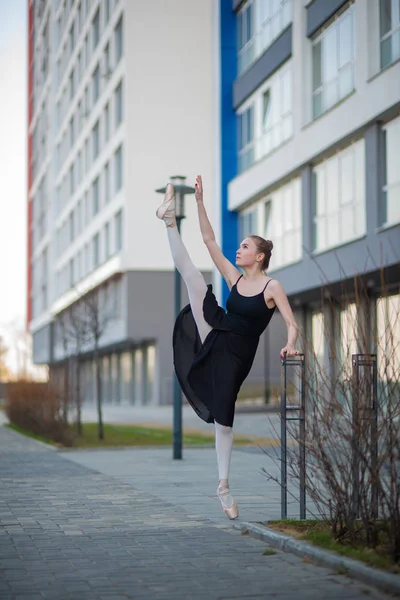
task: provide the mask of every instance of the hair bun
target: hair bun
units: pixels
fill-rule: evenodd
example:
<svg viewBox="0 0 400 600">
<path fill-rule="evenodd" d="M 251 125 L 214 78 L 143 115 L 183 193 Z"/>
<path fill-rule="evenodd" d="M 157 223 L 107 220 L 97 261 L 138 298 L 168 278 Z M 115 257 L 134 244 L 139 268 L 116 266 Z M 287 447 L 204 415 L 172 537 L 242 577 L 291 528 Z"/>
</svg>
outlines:
<svg viewBox="0 0 400 600">
<path fill-rule="evenodd" d="M 272 251 L 273 247 L 273 242 L 270 240 L 266 240 L 267 248 L 268 246 L 269 251 Z"/>
</svg>

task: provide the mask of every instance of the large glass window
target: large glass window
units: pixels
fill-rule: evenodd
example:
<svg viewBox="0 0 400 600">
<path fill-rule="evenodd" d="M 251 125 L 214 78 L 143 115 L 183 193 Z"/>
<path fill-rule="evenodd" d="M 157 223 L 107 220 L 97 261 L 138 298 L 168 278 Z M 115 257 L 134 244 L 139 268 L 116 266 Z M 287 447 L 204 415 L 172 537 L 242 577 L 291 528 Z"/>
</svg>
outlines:
<svg viewBox="0 0 400 600">
<path fill-rule="evenodd" d="M 354 8 L 352 4 L 345 12 L 336 16 L 331 24 L 326 27 L 313 41 L 312 58 L 313 104 L 313 118 L 317 117 L 350 93 L 354 88 L 354 60 L 355 54 L 354 31 Z"/>
<path fill-rule="evenodd" d="M 377 347 L 379 378 L 384 381 L 391 381 L 398 382 L 400 370 L 400 295 L 396 294 L 383 298 L 379 298 L 377 302 Z"/>
<path fill-rule="evenodd" d="M 393 224 L 400 221 L 400 170 L 399 166 L 400 146 L 400 116 L 387 124 L 383 130 L 383 148 L 384 152 L 383 161 L 383 174 L 384 178 L 383 185 L 383 212 L 381 220 L 381 225 Z"/>
<path fill-rule="evenodd" d="M 313 176 L 314 180 L 315 207 L 314 226 L 314 249 L 322 250 L 345 242 L 364 234 L 366 229 L 365 216 L 365 153 L 364 140 L 361 140 L 330 158 L 314 168 Z"/>
<path fill-rule="evenodd" d="M 98 266 L 100 262 L 100 244 L 99 235 L 100 234 L 96 233 L 93 238 L 92 245 L 93 243 L 93 266 L 94 268 Z"/>
<path fill-rule="evenodd" d="M 98 177 L 93 181 L 92 188 L 93 212 L 93 216 L 94 216 L 99 212 L 100 206 L 100 192 L 99 179 Z"/>
<path fill-rule="evenodd" d="M 98 64 L 94 71 L 92 76 L 93 96 L 93 106 L 95 105 L 100 95 L 100 69 Z"/>
<path fill-rule="evenodd" d="M 380 28 L 381 50 L 381 68 L 384 68 L 400 57 L 400 0 L 380 0 Z"/>
<path fill-rule="evenodd" d="M 274 245 L 269 268 L 273 270 L 294 262 L 300 260 L 302 255 L 302 238 L 301 199 L 301 183 L 299 178 L 295 178 L 289 183 L 278 189 L 270 195 L 264 204 L 264 229 L 263 236 L 267 239 L 271 239 Z"/>
<path fill-rule="evenodd" d="M 238 137 L 238 171 L 241 172 L 248 168 L 254 161 L 254 110 L 252 105 L 237 115 Z"/>
<path fill-rule="evenodd" d="M 272 44 L 272 43 L 290 23 L 292 19 L 292 0 L 260 0 L 256 6 L 257 32 L 259 36 L 260 48 L 261 53 Z"/>
<path fill-rule="evenodd" d="M 122 250 L 123 244 L 123 213 L 121 209 L 115 216 L 115 247 L 116 251 L 118 251 Z"/>
<path fill-rule="evenodd" d="M 93 145 L 92 143 L 93 151 L 93 160 L 95 160 L 99 154 L 100 150 L 100 126 L 99 119 L 95 124 L 92 131 L 92 139 Z"/>
<path fill-rule="evenodd" d="M 115 151 L 115 191 L 118 192 L 122 188 L 123 182 L 123 147 L 121 146 Z"/>
<path fill-rule="evenodd" d="M 115 128 L 117 129 L 118 127 L 121 123 L 123 119 L 123 85 L 122 81 L 121 81 L 115 90 Z"/>
<path fill-rule="evenodd" d="M 238 75 L 242 73 L 265 51 L 290 23 L 292 19 L 292 0 L 248 0 L 237 14 L 237 39 Z"/>
<path fill-rule="evenodd" d="M 100 9 L 98 8 L 95 14 L 92 24 L 93 34 L 92 33 L 93 46 L 93 50 L 96 48 L 99 42 L 100 38 Z"/>
<path fill-rule="evenodd" d="M 237 35 L 238 57 L 238 73 L 240 74 L 245 71 L 254 59 L 254 42 L 253 38 L 254 26 L 254 10 L 253 1 L 249 1 L 237 15 Z"/>
<path fill-rule="evenodd" d="M 282 69 L 275 75 L 269 79 L 267 88 L 263 88 L 262 93 L 262 101 L 260 107 L 262 112 L 261 121 L 260 152 L 261 156 L 265 155 L 291 137 L 293 129 L 293 120 L 292 75 L 291 68 L 287 67 Z"/>
<path fill-rule="evenodd" d="M 117 65 L 123 54 L 123 18 L 121 15 L 121 17 L 117 24 L 115 28 L 115 65 Z"/>
<path fill-rule="evenodd" d="M 258 206 L 252 208 L 242 212 L 239 215 L 239 243 L 248 236 L 253 234 L 258 235 Z"/>
<path fill-rule="evenodd" d="M 349 380 L 352 376 L 352 355 L 358 353 L 358 332 L 357 307 L 355 303 L 347 304 L 347 307 L 340 312 L 341 345 L 342 373 L 342 377 Z"/>
</svg>

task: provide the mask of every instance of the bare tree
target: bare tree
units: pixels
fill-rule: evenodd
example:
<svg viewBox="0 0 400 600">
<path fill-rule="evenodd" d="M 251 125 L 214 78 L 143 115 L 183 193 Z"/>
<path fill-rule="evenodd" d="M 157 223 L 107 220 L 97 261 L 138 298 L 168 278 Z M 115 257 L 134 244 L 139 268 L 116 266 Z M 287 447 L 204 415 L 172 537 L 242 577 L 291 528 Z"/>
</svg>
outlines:
<svg viewBox="0 0 400 600">
<path fill-rule="evenodd" d="M 384 283 L 384 272 L 382 275 L 380 298 L 376 302 L 376 323 L 371 322 L 369 291 L 361 278 L 356 278 L 351 298 L 343 288 L 340 297 L 327 301 L 330 314 L 341 314 L 341 322 L 334 325 L 341 328 L 341 342 L 338 348 L 336 336 L 332 339 L 328 329 L 322 332 L 325 348 L 329 349 L 330 363 L 326 363 L 315 351 L 313 340 L 303 338 L 303 347 L 307 362 L 305 385 L 307 401 L 306 420 L 306 489 L 310 502 L 309 513 L 328 522 L 336 540 L 354 545 L 361 541 L 374 548 L 382 546 L 395 562 L 400 562 L 400 309 L 399 295 L 392 295 Z M 288 466 L 292 497 L 298 499 L 299 472 L 299 446 L 301 442 L 298 427 L 294 425 L 288 429 L 296 444 L 287 448 Z M 368 356 L 372 346 L 378 357 L 376 397 L 372 375 L 374 367 L 366 366 L 358 369 L 358 360 L 351 357 L 359 352 Z M 263 470 L 268 479 L 280 483 L 275 472 Z"/>
<path fill-rule="evenodd" d="M 103 390 L 102 381 L 102 364 L 100 352 L 100 342 L 109 323 L 113 316 L 113 309 L 111 305 L 111 299 L 109 296 L 109 287 L 104 286 L 92 290 L 81 298 L 84 306 L 86 329 L 89 338 L 93 346 L 95 370 L 96 392 L 96 399 L 98 418 L 98 435 L 99 439 L 104 439 L 104 432 L 102 412 L 102 394 Z"/>
</svg>

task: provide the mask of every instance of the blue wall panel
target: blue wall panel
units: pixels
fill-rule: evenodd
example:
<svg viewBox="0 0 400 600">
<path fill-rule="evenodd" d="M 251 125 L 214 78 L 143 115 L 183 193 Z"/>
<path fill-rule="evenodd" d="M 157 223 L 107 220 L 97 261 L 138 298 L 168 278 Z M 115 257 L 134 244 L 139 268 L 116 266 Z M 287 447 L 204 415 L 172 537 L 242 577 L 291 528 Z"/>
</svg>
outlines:
<svg viewBox="0 0 400 600">
<path fill-rule="evenodd" d="M 222 252 L 234 264 L 237 245 L 237 233 L 238 223 L 237 214 L 228 211 L 228 183 L 237 175 L 236 122 L 236 116 L 233 107 L 233 83 L 236 79 L 237 71 L 236 40 L 236 17 L 232 9 L 232 0 L 220 0 L 220 75 L 221 97 L 220 113 L 221 141 L 221 193 L 220 197 L 221 209 Z M 224 306 L 230 290 L 224 281 L 222 291 L 222 301 Z"/>
</svg>

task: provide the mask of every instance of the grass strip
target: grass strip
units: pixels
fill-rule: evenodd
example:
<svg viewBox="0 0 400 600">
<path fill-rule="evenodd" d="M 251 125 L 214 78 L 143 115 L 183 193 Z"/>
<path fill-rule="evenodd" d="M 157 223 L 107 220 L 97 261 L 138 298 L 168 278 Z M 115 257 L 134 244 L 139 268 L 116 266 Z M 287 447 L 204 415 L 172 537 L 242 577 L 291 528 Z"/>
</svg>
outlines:
<svg viewBox="0 0 400 600">
<path fill-rule="evenodd" d="M 358 546 L 351 546 L 347 543 L 340 543 L 333 538 L 330 524 L 326 522 L 316 520 L 298 521 L 294 519 L 281 520 L 265 522 L 264 525 L 278 532 L 284 533 L 300 540 L 304 540 L 309 542 L 316 546 L 335 552 L 340 555 L 358 560 L 370 566 L 382 569 L 395 574 L 400 574 L 400 565 L 395 563 L 385 552 L 385 548 L 378 546 L 376 549 L 370 548 L 360 542 Z"/>
</svg>

